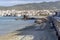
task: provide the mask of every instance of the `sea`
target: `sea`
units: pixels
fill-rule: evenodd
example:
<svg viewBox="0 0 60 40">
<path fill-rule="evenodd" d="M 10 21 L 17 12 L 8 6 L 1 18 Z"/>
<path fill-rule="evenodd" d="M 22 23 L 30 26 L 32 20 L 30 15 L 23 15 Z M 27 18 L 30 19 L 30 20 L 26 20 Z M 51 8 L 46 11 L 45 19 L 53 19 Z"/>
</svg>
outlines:
<svg viewBox="0 0 60 40">
<path fill-rule="evenodd" d="M 32 25 L 33 25 L 35 20 L 20 20 L 22 19 L 16 20 L 16 18 L 23 18 L 21 17 L 0 17 L 0 35 L 4 35 L 15 31 L 19 29 L 24 29 L 22 28 L 28 27 Z"/>
</svg>

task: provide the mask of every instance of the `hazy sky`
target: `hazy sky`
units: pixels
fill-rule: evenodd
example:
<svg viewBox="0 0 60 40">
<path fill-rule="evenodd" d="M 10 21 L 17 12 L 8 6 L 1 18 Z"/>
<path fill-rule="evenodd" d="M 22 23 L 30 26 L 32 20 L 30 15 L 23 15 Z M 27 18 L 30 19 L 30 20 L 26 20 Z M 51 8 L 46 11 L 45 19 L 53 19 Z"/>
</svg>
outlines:
<svg viewBox="0 0 60 40">
<path fill-rule="evenodd" d="M 10 6 L 18 4 L 22 4 L 31 3 L 35 3 L 46 2 L 55 1 L 59 1 L 57 0 L 0 0 L 0 6 Z"/>
</svg>

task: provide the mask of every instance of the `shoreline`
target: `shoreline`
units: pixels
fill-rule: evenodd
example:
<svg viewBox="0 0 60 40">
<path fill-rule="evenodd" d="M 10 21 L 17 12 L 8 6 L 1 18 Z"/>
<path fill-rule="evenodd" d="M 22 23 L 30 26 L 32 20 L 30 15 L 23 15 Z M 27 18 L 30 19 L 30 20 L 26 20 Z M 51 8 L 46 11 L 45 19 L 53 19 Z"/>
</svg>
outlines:
<svg viewBox="0 0 60 40">
<path fill-rule="evenodd" d="M 4 35 L 0 35 L 0 40 L 11 40 L 9 39 L 13 40 L 16 39 L 14 40 L 21 39 L 19 37 L 21 36 L 16 35 L 16 34 L 20 33 L 16 31 L 18 30 L 22 30 L 22 29 L 18 29 L 14 31 L 6 34 Z M 29 26 L 24 28 L 23 29 L 28 28 L 29 28 Z M 35 25 L 33 24 L 34 25 L 29 25 L 31 26 Z"/>
<path fill-rule="evenodd" d="M 20 30 L 20 29 L 17 30 L 6 35 L 2 36 L 0 36 L 0 40 L 41 40 L 39 39 L 44 40 L 51 40 L 49 39 L 53 40 L 51 39 L 56 40 L 57 40 L 57 36 L 55 35 L 55 31 L 51 29 L 46 29 L 48 30 L 43 29 L 42 31 L 41 29 L 39 30 L 34 29 L 39 26 L 32 25 L 34 26 L 30 26 Z"/>
</svg>

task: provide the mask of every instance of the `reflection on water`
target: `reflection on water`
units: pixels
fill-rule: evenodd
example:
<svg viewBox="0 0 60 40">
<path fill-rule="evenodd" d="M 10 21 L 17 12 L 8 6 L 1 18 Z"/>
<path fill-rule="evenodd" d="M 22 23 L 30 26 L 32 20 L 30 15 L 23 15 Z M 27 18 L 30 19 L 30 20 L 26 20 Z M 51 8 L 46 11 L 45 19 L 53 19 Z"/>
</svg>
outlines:
<svg viewBox="0 0 60 40">
<path fill-rule="evenodd" d="M 15 30 L 24 28 L 25 27 L 32 25 L 34 22 L 34 20 L 16 20 L 14 19 L 18 17 L 0 17 L 0 35 L 4 34 L 15 31 Z"/>
</svg>

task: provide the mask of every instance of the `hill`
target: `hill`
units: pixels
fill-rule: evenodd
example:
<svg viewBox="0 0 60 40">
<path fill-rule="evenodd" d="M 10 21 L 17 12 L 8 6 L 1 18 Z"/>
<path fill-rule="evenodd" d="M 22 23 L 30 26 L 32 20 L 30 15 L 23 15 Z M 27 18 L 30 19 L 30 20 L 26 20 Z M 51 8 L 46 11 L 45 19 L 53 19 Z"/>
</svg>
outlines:
<svg viewBox="0 0 60 40">
<path fill-rule="evenodd" d="M 0 6 L 0 9 L 4 10 L 3 9 L 5 10 L 10 9 L 23 10 L 39 10 L 46 9 L 50 9 L 55 10 L 56 9 L 60 9 L 60 1 L 55 1 L 57 2 L 48 2 L 36 3 L 32 3 L 24 4 L 20 4 L 12 6 L 6 7 Z"/>
</svg>

